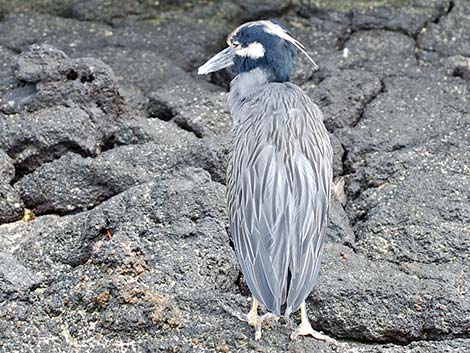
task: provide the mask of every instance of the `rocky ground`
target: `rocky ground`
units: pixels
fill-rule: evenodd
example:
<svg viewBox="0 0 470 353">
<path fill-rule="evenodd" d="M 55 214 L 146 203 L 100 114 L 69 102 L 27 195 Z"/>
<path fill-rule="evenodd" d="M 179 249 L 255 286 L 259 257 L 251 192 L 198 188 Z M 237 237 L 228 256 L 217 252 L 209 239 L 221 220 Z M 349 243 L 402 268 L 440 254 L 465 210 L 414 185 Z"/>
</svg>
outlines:
<svg viewBox="0 0 470 353">
<path fill-rule="evenodd" d="M 417 353 L 470 352 L 470 213 L 469 209 L 470 55 L 470 0 L 410 0 L 348 1 L 235 1 L 65 0 L 14 1 L 0 0 L 0 352 L 304 352 Z M 226 34 L 243 21 L 276 16 L 284 21 L 322 67 L 314 74 L 307 62 L 299 58 L 294 79 L 322 108 L 335 150 L 335 179 L 340 200 L 334 200 L 323 265 L 317 287 L 308 299 L 309 314 L 315 327 L 337 338 L 345 347 L 334 347 L 306 338 L 292 342 L 288 337 L 295 323 L 281 320 L 265 331 L 261 341 L 254 342 L 252 329 L 230 314 L 229 310 L 248 311 L 250 296 L 240 274 L 227 232 L 224 177 L 230 125 L 225 103 L 229 73 L 197 78 L 194 69 L 223 46 Z"/>
</svg>

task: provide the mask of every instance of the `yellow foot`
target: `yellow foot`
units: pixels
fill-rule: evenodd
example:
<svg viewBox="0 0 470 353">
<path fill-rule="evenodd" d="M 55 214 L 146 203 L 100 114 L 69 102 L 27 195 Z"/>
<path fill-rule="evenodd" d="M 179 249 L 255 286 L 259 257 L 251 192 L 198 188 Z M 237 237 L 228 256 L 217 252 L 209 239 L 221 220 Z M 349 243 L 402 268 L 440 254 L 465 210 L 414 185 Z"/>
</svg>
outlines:
<svg viewBox="0 0 470 353">
<path fill-rule="evenodd" d="M 246 322 L 251 326 L 255 327 L 255 340 L 259 340 L 261 337 L 261 331 L 263 323 L 270 321 L 276 321 L 280 318 L 271 313 L 267 313 L 261 316 L 258 315 L 258 301 L 253 297 L 252 307 L 248 314 L 243 314 L 232 310 L 231 308 L 220 302 L 221 307 L 227 312 L 236 317 L 240 320 Z"/>
<path fill-rule="evenodd" d="M 259 316 L 256 312 L 252 311 L 250 311 L 246 316 L 246 320 L 251 327 L 252 325 L 255 329 L 255 340 L 260 340 L 261 338 L 261 331 L 263 323 L 270 321 L 276 321 L 280 318 L 275 315 L 271 313 L 267 313 L 261 316 Z"/>
<path fill-rule="evenodd" d="M 341 347 L 345 346 L 334 339 L 320 332 L 314 330 L 311 326 L 309 322 L 302 322 L 298 327 L 291 335 L 291 339 L 294 340 L 298 338 L 300 336 L 311 336 L 316 339 L 319 340 L 325 341 L 326 343 Z"/>
</svg>

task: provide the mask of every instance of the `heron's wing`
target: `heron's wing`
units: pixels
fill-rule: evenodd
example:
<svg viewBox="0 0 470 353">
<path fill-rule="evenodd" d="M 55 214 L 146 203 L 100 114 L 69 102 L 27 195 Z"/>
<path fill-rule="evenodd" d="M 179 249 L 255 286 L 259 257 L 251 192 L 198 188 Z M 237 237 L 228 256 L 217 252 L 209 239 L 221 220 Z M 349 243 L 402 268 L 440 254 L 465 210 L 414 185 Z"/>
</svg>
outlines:
<svg viewBox="0 0 470 353">
<path fill-rule="evenodd" d="M 239 124 L 234 129 L 232 158 L 228 170 L 228 201 L 231 231 L 241 268 L 252 294 L 274 313 L 280 314 L 282 304 L 295 305 L 307 287 L 311 290 L 314 286 L 301 286 L 298 281 L 314 279 L 311 273 L 315 270 L 323 237 L 321 229 L 326 218 L 329 193 L 329 177 L 328 170 L 331 166 L 331 150 L 326 132 L 314 105 L 300 89 L 286 85 L 273 85 L 273 90 L 261 92 L 256 103 L 241 110 L 242 118 L 234 117 Z M 327 166 L 321 166 L 325 159 Z"/>
<path fill-rule="evenodd" d="M 294 154 L 294 178 L 293 189 L 296 196 L 295 203 L 295 217 L 292 222 L 293 226 L 290 236 L 291 255 L 289 261 L 289 270 L 291 278 L 288 293 L 286 312 L 287 316 L 291 311 L 297 310 L 312 290 L 319 270 L 321 253 L 326 232 L 332 177 L 332 151 L 330 141 L 322 120 L 322 115 L 319 109 L 310 100 L 308 96 L 302 95 L 299 99 L 299 105 L 289 112 L 289 123 L 291 127 L 291 138 L 296 146 Z"/>
<path fill-rule="evenodd" d="M 252 131 L 235 138 L 231 167 L 228 171 L 228 198 L 231 232 L 239 262 L 246 281 L 253 295 L 273 312 L 279 315 L 281 306 L 285 301 L 287 265 L 287 257 L 283 250 L 288 249 L 288 239 L 282 235 L 289 233 L 290 193 L 286 187 L 287 179 L 283 164 L 279 157 L 275 147 L 267 141 L 265 134 Z"/>
</svg>

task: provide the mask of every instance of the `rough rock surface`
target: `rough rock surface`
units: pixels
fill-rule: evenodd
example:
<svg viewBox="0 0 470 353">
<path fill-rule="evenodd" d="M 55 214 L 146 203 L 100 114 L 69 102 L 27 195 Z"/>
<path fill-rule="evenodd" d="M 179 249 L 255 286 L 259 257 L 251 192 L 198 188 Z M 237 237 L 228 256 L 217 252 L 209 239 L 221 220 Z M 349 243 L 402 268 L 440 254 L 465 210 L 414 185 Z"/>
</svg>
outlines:
<svg viewBox="0 0 470 353">
<path fill-rule="evenodd" d="M 0 352 L 250 352 L 465 353 L 470 351 L 470 214 L 469 207 L 470 75 L 469 0 L 311 1 L 136 1 L 98 0 L 76 1 L 41 0 L 30 2 L 15 0 L 0 3 Z M 282 319 L 265 329 L 261 341 L 254 341 L 252 328 L 232 314 L 250 309 L 249 292 L 239 271 L 230 240 L 225 210 L 225 170 L 230 138 L 230 120 L 225 104 L 229 72 L 198 78 L 193 70 L 224 45 L 225 35 L 241 21 L 275 16 L 284 21 L 320 64 L 320 70 L 313 73 L 307 61 L 299 58 L 293 78 L 323 110 L 334 149 L 335 192 L 320 278 L 307 303 L 313 326 L 337 338 L 344 346 L 336 348 L 306 337 L 292 342 L 289 337 L 294 321 Z"/>
<path fill-rule="evenodd" d="M 18 192 L 12 187 L 11 183 L 15 176 L 15 170 L 12 159 L 0 148 L 0 223 L 7 223 L 19 219 L 23 214 L 23 203 Z"/>
</svg>

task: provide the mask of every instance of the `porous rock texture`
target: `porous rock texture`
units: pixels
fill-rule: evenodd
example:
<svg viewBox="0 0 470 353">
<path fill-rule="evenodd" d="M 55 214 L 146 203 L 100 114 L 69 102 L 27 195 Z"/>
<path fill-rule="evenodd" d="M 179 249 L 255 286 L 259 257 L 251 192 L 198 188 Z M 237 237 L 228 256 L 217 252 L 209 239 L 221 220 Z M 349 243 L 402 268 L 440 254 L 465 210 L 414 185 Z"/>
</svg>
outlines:
<svg viewBox="0 0 470 353">
<path fill-rule="evenodd" d="M 312 1 L 255 1 L 16 0 L 0 2 L 0 352 L 292 352 L 423 353 L 470 352 L 470 210 L 469 205 L 470 175 L 470 4 L 469 0 Z M 225 170 L 230 138 L 230 120 L 225 103 L 230 71 L 198 78 L 194 69 L 223 46 L 226 34 L 243 21 L 274 17 L 282 19 L 318 62 L 321 70 L 313 73 L 307 61 L 300 57 L 293 78 L 323 110 L 335 152 L 334 164 L 335 188 L 321 274 L 307 305 L 313 327 L 335 337 L 344 346 L 334 347 L 307 337 L 292 341 L 288 338 L 298 318 L 282 319 L 263 330 L 262 340 L 253 340 L 253 329 L 230 313 L 249 311 L 249 294 L 237 264 L 229 235 L 225 207 Z"/>
</svg>

